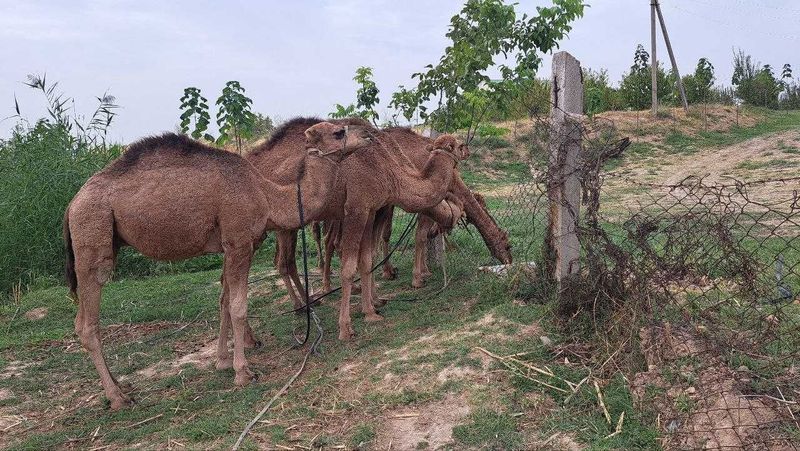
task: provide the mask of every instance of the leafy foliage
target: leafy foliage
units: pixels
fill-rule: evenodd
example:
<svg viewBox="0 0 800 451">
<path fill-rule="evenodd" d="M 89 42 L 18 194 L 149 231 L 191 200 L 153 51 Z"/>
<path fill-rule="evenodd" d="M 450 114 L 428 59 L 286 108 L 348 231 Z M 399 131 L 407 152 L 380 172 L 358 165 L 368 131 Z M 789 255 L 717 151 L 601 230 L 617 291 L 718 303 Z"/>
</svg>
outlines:
<svg viewBox="0 0 800 451">
<path fill-rule="evenodd" d="M 432 118 L 438 130 L 453 131 L 465 117 L 472 128 L 480 122 L 488 110 L 509 96 L 515 85 L 534 78 L 541 61 L 540 52 L 548 52 L 557 47 L 557 43 L 571 30 L 571 22 L 582 16 L 585 5 L 579 0 L 554 0 L 552 7 L 537 7 L 538 16 L 517 18 L 514 4 L 507 4 L 501 0 L 468 0 L 458 15 L 453 16 L 446 36 L 450 41 L 438 63 L 426 65 L 426 70 L 412 75 L 418 82 L 416 88 L 408 89 L 402 86 L 392 97 L 390 105 L 409 119 L 417 112 L 422 120 Z M 496 66 L 502 78 L 492 81 L 485 71 Z M 434 99 L 439 103 L 430 113 L 425 104 Z M 495 64 L 495 58 L 501 58 L 514 64 Z"/>
<path fill-rule="evenodd" d="M 584 111 L 589 116 L 606 111 L 619 109 L 621 106 L 621 101 L 620 96 L 617 90 L 611 87 L 607 71 L 604 69 L 597 71 L 590 69 L 583 70 L 584 88 Z"/>
<path fill-rule="evenodd" d="M 223 145 L 233 138 L 236 145 L 237 151 L 241 154 L 243 142 L 252 136 L 256 118 L 251 109 L 252 100 L 245 95 L 245 90 L 238 81 L 230 81 L 226 83 L 220 96 L 216 102 L 218 109 L 216 117 L 217 124 L 219 127 L 219 136 L 216 141 L 218 145 Z"/>
<path fill-rule="evenodd" d="M 62 218 L 67 205 L 85 180 L 119 154 L 120 146 L 102 147 L 92 147 L 68 133 L 65 123 L 52 118 L 39 120 L 31 127 L 22 122 L 13 130 L 11 138 L 6 141 L 0 141 L 0 191 L 3 195 L 0 199 L 0 271 L 0 292 L 6 292 L 15 282 L 29 283 L 39 276 L 59 276 L 63 267 L 63 245 L 61 237 Z"/>
<path fill-rule="evenodd" d="M 106 92 L 102 96 L 96 97 L 98 105 L 88 121 L 74 113 L 74 99 L 57 90 L 58 82 L 48 84 L 46 74 L 41 76 L 34 74 L 29 74 L 25 83 L 27 86 L 42 92 L 46 100 L 49 119 L 42 122 L 41 127 L 61 128 L 69 138 L 68 147 L 72 148 L 87 145 L 97 145 L 105 147 L 107 139 L 107 131 L 116 116 L 115 111 L 118 107 L 115 97 Z M 18 117 L 22 117 L 19 105 L 15 97 L 15 109 Z"/>
<path fill-rule="evenodd" d="M 620 94 L 626 107 L 641 110 L 650 107 L 652 102 L 652 79 L 650 63 L 650 55 L 640 43 L 635 52 L 634 59 L 634 63 L 631 67 L 629 72 L 623 76 L 620 86 Z M 673 84 L 664 70 L 659 63 L 657 70 L 657 96 L 659 100 L 671 96 Z"/>
<path fill-rule="evenodd" d="M 715 79 L 713 66 L 709 60 L 705 58 L 701 58 L 698 62 L 694 73 L 683 77 L 683 81 L 687 97 L 688 103 L 695 103 L 706 102 L 712 99 L 712 89 Z"/>
<path fill-rule="evenodd" d="M 380 101 L 378 97 L 379 91 L 375 82 L 372 80 L 373 72 L 372 68 L 363 66 L 357 68 L 355 77 L 353 79 L 359 86 L 356 93 L 356 103 L 344 106 L 340 104 L 335 104 L 336 110 L 328 115 L 332 118 L 343 118 L 356 116 L 371 121 L 377 125 L 379 114 L 374 110 Z"/>
<path fill-rule="evenodd" d="M 201 90 L 195 87 L 188 87 L 184 89 L 184 94 L 180 100 L 181 103 L 180 108 L 182 112 L 180 117 L 181 121 L 180 124 L 181 132 L 185 134 L 190 132 L 190 125 L 194 122 L 194 127 L 190 134 L 194 139 L 198 139 L 202 138 L 208 141 L 215 141 L 211 134 L 205 133 L 210 122 L 210 116 L 208 110 L 207 99 L 201 95 Z"/>
<path fill-rule="evenodd" d="M 731 81 L 736 90 L 736 95 L 750 105 L 774 108 L 778 108 L 778 95 L 784 88 L 784 82 L 776 77 L 771 66 L 753 62 L 752 56 L 745 54 L 741 49 L 734 53 L 734 73 Z M 784 66 L 784 76 L 788 68 L 791 75 L 791 68 Z"/>
</svg>

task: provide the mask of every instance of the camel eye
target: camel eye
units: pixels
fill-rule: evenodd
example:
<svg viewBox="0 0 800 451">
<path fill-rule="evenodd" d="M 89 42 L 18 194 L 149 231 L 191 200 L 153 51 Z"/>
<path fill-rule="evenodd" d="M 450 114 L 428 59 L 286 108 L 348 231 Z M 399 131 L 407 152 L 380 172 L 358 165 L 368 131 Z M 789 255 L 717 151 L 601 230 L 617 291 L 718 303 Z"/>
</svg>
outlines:
<svg viewBox="0 0 800 451">
<path fill-rule="evenodd" d="M 344 138 L 346 131 L 343 129 L 340 130 L 335 132 L 334 131 L 334 135 L 337 140 Z"/>
</svg>

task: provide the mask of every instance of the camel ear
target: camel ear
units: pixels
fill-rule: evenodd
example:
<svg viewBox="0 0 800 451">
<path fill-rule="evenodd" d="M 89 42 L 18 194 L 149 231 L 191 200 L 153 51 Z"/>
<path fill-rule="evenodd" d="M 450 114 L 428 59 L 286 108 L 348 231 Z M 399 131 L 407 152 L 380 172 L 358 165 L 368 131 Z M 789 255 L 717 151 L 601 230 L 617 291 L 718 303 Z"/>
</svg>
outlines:
<svg viewBox="0 0 800 451">
<path fill-rule="evenodd" d="M 433 145 L 429 144 L 430 145 L 426 145 L 425 149 L 429 152 L 432 152 L 434 150 Z"/>
<path fill-rule="evenodd" d="M 321 138 L 319 131 L 315 128 L 311 127 L 306 130 L 304 134 L 305 134 L 307 141 L 307 142 L 311 144 L 319 142 Z"/>
</svg>

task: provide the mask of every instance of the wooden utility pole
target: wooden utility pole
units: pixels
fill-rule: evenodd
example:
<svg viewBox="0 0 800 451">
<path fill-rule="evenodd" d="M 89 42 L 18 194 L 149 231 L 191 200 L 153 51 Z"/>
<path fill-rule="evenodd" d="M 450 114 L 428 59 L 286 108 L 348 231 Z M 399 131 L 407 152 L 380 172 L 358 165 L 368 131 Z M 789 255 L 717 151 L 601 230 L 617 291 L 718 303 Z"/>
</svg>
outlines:
<svg viewBox="0 0 800 451">
<path fill-rule="evenodd" d="M 658 69 L 657 54 L 656 27 L 656 12 L 657 0 L 651 0 L 651 78 L 652 100 L 651 99 L 653 117 L 657 117 L 658 107 L 657 82 L 657 73 Z"/>
<path fill-rule="evenodd" d="M 558 52 L 553 57 L 551 87 L 551 126 L 548 192 L 549 202 L 549 241 L 545 244 L 548 248 L 554 277 L 560 284 L 563 279 L 578 272 L 580 259 L 580 242 L 577 235 L 581 198 L 581 187 L 578 173 L 579 155 L 582 145 L 582 131 L 581 118 L 583 114 L 584 93 L 582 71 L 579 61 L 567 52 Z"/>
<path fill-rule="evenodd" d="M 653 0 L 664 38 L 674 73 L 676 74 L 679 89 L 684 110 L 688 113 L 688 103 L 683 83 L 680 75 L 667 30 L 661 9 L 658 0 Z"/>
</svg>

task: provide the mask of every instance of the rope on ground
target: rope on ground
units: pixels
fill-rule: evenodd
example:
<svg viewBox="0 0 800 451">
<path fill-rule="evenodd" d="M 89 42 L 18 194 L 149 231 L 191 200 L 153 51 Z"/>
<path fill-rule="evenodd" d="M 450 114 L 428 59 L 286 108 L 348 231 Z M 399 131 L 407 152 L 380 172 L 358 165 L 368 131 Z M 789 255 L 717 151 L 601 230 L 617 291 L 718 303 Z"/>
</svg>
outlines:
<svg viewBox="0 0 800 451">
<path fill-rule="evenodd" d="M 316 338 L 307 351 L 298 370 L 274 396 L 269 401 L 255 417 L 250 421 L 242 432 L 232 448 L 234 451 L 239 449 L 244 439 L 255 425 L 272 406 L 279 397 L 283 395 L 301 374 L 304 370 L 307 362 L 312 353 L 316 352 L 319 344 L 322 339 L 323 331 L 318 317 L 312 309 L 311 314 L 317 328 L 318 333 Z"/>
</svg>

